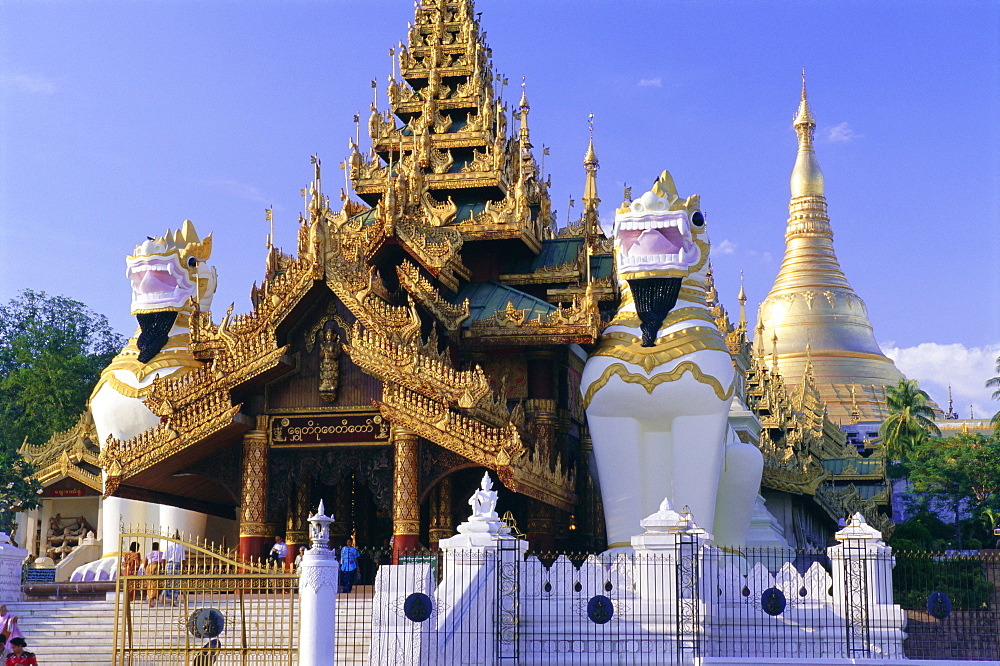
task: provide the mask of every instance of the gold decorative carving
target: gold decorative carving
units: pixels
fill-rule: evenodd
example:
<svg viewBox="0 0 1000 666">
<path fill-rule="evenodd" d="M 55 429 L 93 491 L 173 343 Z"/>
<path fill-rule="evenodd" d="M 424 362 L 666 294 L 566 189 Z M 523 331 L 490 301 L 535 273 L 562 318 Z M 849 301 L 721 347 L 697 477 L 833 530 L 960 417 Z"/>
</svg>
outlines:
<svg viewBox="0 0 1000 666">
<path fill-rule="evenodd" d="M 240 536 L 269 536 L 265 534 L 255 533 L 255 528 L 265 526 L 266 520 L 267 496 L 267 435 L 265 431 L 254 430 L 244 434 L 243 442 L 242 485 L 240 511 Z"/>
<path fill-rule="evenodd" d="M 320 372 L 319 391 L 323 399 L 328 402 L 335 402 L 339 383 L 339 358 L 341 351 L 339 336 L 332 328 L 324 327 L 320 332 L 321 339 L 320 346 Z"/>
<path fill-rule="evenodd" d="M 641 367 L 648 373 L 659 366 L 686 355 L 702 350 L 712 350 L 729 352 L 718 331 L 711 327 L 694 326 L 656 338 L 656 347 L 642 347 L 640 337 L 628 333 L 617 331 L 604 333 L 598 348 L 591 355 L 596 356 L 606 356 L 620 359 Z"/>
<path fill-rule="evenodd" d="M 461 305 L 453 305 L 444 299 L 428 280 L 422 276 L 416 265 L 409 261 L 403 261 L 396 269 L 401 284 L 415 300 L 432 313 L 439 322 L 449 331 L 457 331 L 470 315 L 469 302 L 466 298 Z"/>
<path fill-rule="evenodd" d="M 728 400 L 733 394 L 735 386 L 735 381 L 727 388 L 722 386 L 720 382 L 715 378 L 702 372 L 699 366 L 691 361 L 684 361 L 669 371 L 650 376 L 630 372 L 623 364 L 617 363 L 608 366 L 597 380 L 592 383 L 588 388 L 584 398 L 584 408 L 588 407 L 594 395 L 609 382 L 612 377 L 617 376 L 625 382 L 638 384 L 651 394 L 655 388 L 661 384 L 678 380 L 685 372 L 690 372 L 693 378 L 700 383 L 708 385 L 720 400 Z"/>
<path fill-rule="evenodd" d="M 100 491 L 102 487 L 101 476 L 88 470 L 83 465 L 98 467 L 98 447 L 96 430 L 91 413 L 85 411 L 74 426 L 67 430 L 53 434 L 48 441 L 40 445 L 29 444 L 26 439 L 17 451 L 24 459 L 35 467 L 35 476 L 45 487 L 65 478 L 73 479 L 90 488 Z"/>
<path fill-rule="evenodd" d="M 156 428 L 145 431 L 136 437 L 126 441 L 109 438 L 102 448 L 98 461 L 110 477 L 128 477 L 148 468 L 199 443 L 206 438 L 234 428 L 241 431 L 247 427 L 246 418 L 238 415 L 240 405 L 233 406 L 224 384 L 215 381 L 215 372 L 210 368 L 203 368 L 176 379 L 170 377 L 154 382 L 155 390 L 146 396 L 146 406 L 162 420 Z M 105 497 L 115 492 L 105 485 Z M 120 478 L 112 481 L 111 487 L 116 488 Z"/>
<path fill-rule="evenodd" d="M 393 533 L 399 535 L 418 535 L 420 531 L 419 517 L 420 513 L 418 498 L 418 462 L 419 444 L 417 435 L 402 428 L 393 428 L 393 438 L 395 450 L 394 464 L 393 511 Z"/>
<path fill-rule="evenodd" d="M 519 344 L 549 344 L 561 338 L 566 342 L 591 343 L 597 339 L 601 328 L 600 315 L 591 289 L 582 296 L 574 298 L 573 304 L 569 308 L 558 305 L 555 310 L 545 315 L 539 314 L 529 319 L 526 310 L 515 308 L 510 301 L 503 310 L 497 310 L 490 316 L 473 322 L 469 327 L 468 336 L 483 339 L 504 339 L 510 341 L 517 340 Z"/>
</svg>

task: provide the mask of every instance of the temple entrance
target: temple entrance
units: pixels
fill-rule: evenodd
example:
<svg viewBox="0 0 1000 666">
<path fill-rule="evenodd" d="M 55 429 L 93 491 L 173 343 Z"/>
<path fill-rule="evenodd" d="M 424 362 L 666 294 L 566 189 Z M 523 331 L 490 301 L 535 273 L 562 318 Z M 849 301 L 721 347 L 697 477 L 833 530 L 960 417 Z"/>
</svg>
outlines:
<svg viewBox="0 0 1000 666">
<path fill-rule="evenodd" d="M 310 506 L 316 507 L 321 499 L 337 521 L 330 526 L 330 547 L 340 548 L 349 536 L 354 536 L 358 548 L 388 548 L 392 532 L 391 512 L 379 506 L 370 488 L 352 473 L 331 484 L 324 478 L 318 478 L 313 483 Z"/>
</svg>

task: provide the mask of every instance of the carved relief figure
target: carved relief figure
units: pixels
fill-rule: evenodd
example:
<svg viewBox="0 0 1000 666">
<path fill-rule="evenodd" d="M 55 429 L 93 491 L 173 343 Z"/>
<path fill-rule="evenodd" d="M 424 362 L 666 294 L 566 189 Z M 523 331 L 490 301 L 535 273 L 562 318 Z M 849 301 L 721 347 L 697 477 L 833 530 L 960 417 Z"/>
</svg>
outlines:
<svg viewBox="0 0 1000 666">
<path fill-rule="evenodd" d="M 624 548 L 639 530 L 639 520 L 655 511 L 665 496 L 673 506 L 690 506 L 697 524 L 715 535 L 716 543 L 736 544 L 743 540 L 761 477 L 762 457 L 756 447 L 733 440 L 727 445 L 727 420 L 734 389 L 735 372 L 729 351 L 704 301 L 709 245 L 698 194 L 681 200 L 669 173 L 664 170 L 650 191 L 619 209 L 615 222 L 617 272 L 622 289 L 622 304 L 586 365 L 580 384 L 593 441 L 598 486 L 602 495 L 610 548 Z"/>
<path fill-rule="evenodd" d="M 319 330 L 320 339 L 319 343 L 320 349 L 320 372 L 319 391 L 323 399 L 328 402 L 335 402 L 339 383 L 339 358 L 341 351 L 340 338 L 334 329 L 327 326 Z"/>
</svg>

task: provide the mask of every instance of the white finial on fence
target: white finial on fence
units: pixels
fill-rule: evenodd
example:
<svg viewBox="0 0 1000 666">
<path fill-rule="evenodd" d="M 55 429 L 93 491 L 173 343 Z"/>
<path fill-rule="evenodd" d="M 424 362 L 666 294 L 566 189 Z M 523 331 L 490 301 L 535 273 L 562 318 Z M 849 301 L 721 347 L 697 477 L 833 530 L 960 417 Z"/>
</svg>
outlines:
<svg viewBox="0 0 1000 666">
<path fill-rule="evenodd" d="M 321 498 L 316 514 L 308 515 L 308 521 L 311 527 L 311 547 L 320 551 L 329 551 L 329 525 L 335 521 L 334 517 L 325 515 L 325 509 L 323 500 Z"/>
<path fill-rule="evenodd" d="M 882 533 L 869 525 L 861 512 L 855 512 L 848 520 L 847 526 L 834 534 L 837 541 L 852 540 L 869 540 L 881 543 Z"/>
</svg>

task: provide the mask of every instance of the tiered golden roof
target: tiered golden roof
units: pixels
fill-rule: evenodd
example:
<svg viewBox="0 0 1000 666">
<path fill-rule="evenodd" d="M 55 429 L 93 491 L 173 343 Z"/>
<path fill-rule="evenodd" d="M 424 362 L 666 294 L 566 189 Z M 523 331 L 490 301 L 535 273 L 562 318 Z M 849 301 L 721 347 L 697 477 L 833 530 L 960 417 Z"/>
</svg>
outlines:
<svg viewBox="0 0 1000 666">
<path fill-rule="evenodd" d="M 334 210 L 323 192 L 321 162 L 316 156 L 305 218 L 300 214 L 297 254 L 285 254 L 268 240 L 265 279 L 252 289 L 253 312 L 212 323 L 209 312 L 192 316 L 191 351 L 205 366 L 182 377 L 155 380 L 145 399 L 162 424 L 128 442 L 110 441 L 100 458 L 108 476 L 105 493 L 114 493 L 124 484 L 148 484 L 203 454 L 231 445 L 250 427 L 267 430 L 267 401 L 252 397 L 298 371 L 304 355 L 320 355 L 317 389 L 331 409 L 377 409 L 388 421 L 472 462 L 495 470 L 508 488 L 569 511 L 575 503 L 576 470 L 551 440 L 537 437 L 535 420 L 551 418 L 548 412 L 526 417 L 523 407 L 508 408 L 504 377 L 488 377 L 463 348 L 538 347 L 595 342 L 602 326 L 598 303 L 614 288 L 610 250 L 601 235 L 555 240 L 547 188 L 534 159 L 529 135 L 527 95 L 522 89 L 519 133 L 508 135 L 508 111 L 495 89 L 497 82 L 470 0 L 426 0 L 417 6 L 407 45 L 399 50 L 400 79 L 390 81 L 388 112 L 372 109 L 369 125 L 372 146 L 365 156 L 353 140 L 348 164 L 354 191 L 365 203 L 352 202 L 344 192 L 342 210 Z M 341 357 L 382 385 L 363 404 L 346 402 Z M 596 226 L 596 184 L 589 185 L 593 221 Z M 510 260 L 508 272 L 494 263 L 499 256 Z"/>
<path fill-rule="evenodd" d="M 390 110 L 381 113 L 373 104 L 368 128 L 373 148 L 363 157 L 355 145 L 350 159 L 353 190 L 370 205 L 395 197 L 401 216 L 436 226 L 457 226 L 463 240 L 518 239 L 537 253 L 553 225 L 547 188 L 541 177 L 532 152 L 527 121 L 529 108 L 523 89 L 519 106 L 520 130 L 516 137 L 508 136 L 508 109 L 494 87 L 507 81 L 493 73 L 490 54 L 469 0 L 431 0 L 419 4 L 409 31 L 409 45 L 399 47 L 399 81 L 393 74 L 388 87 Z"/>
<path fill-rule="evenodd" d="M 746 298 L 741 284 L 739 298 L 741 313 L 737 324 L 733 326 L 725 309 L 719 302 L 710 270 L 706 287 L 707 299 L 718 328 L 724 335 L 739 376 L 737 394 L 761 422 L 757 445 L 764 455 L 763 488 L 809 497 L 834 520 L 859 510 L 872 523 L 891 531 L 892 525 L 888 510 L 890 499 L 884 464 L 880 457 L 861 458 L 856 448 L 848 442 L 845 434 L 829 419 L 826 406 L 813 378 L 811 361 L 808 357 L 803 381 L 794 389 L 787 388 L 783 377 L 770 366 L 762 343 L 763 337 L 758 326 L 756 348 L 752 349 L 748 336 L 744 305 Z"/>
<path fill-rule="evenodd" d="M 827 213 L 823 176 L 817 160 L 813 143 L 816 123 L 808 103 L 803 73 L 802 93 L 794 124 L 798 139 L 798 151 L 790 182 L 791 195 L 786 233 L 786 251 L 778 274 L 768 296 L 760 305 L 758 319 L 763 325 L 764 343 L 777 339 L 775 361 L 781 374 L 791 387 L 801 384 L 806 371 L 807 355 L 811 357 L 813 378 L 832 419 L 847 423 L 856 402 L 861 420 L 879 420 L 885 416 L 884 386 L 896 384 L 902 375 L 882 352 L 875 339 L 864 302 L 853 290 L 842 271 L 833 248 L 833 234 Z"/>
<path fill-rule="evenodd" d="M 40 445 L 32 445 L 26 439 L 17 452 L 36 469 L 35 476 L 45 487 L 61 480 L 69 478 L 93 490 L 100 491 L 102 486 L 98 457 L 99 451 L 95 426 L 90 411 L 85 411 L 73 428 L 53 434 L 48 441 Z"/>
</svg>

